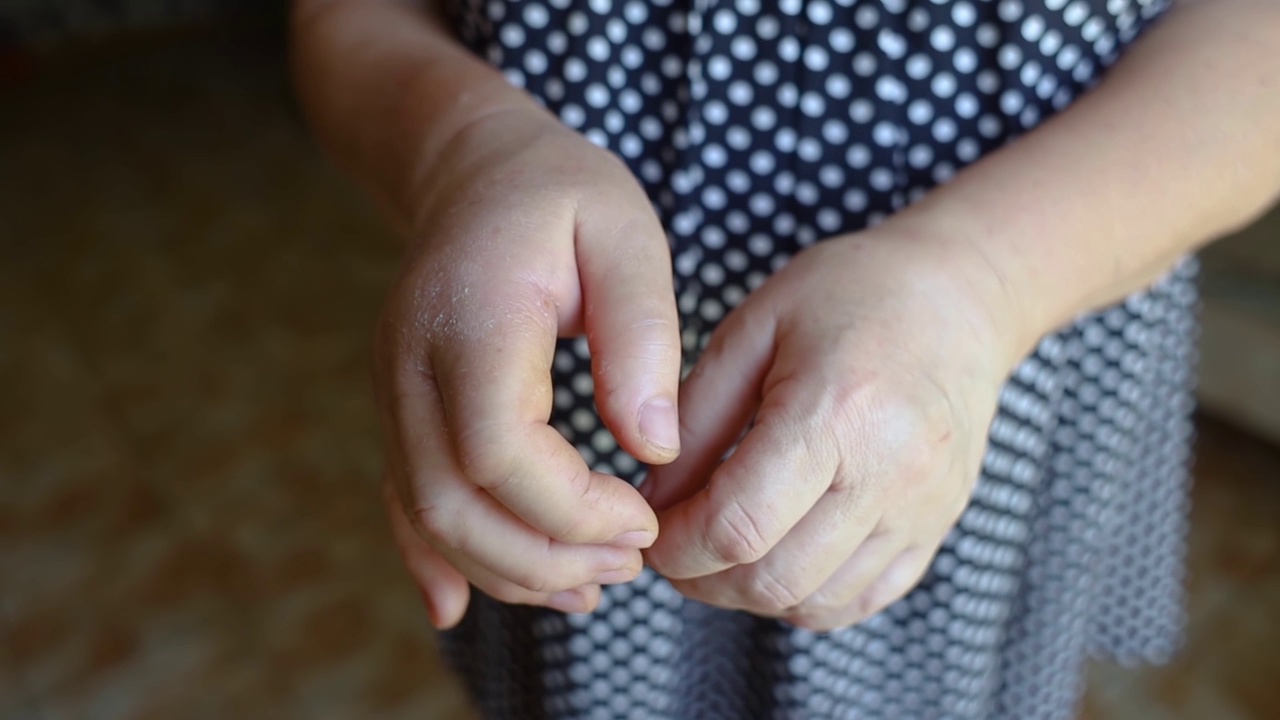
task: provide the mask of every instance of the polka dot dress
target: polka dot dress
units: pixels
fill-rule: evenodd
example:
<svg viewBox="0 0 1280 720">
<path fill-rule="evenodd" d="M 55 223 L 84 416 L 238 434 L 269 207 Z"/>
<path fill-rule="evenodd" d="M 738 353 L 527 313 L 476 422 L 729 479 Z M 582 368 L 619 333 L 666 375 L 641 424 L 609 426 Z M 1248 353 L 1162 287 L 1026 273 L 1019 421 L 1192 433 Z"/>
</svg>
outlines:
<svg viewBox="0 0 1280 720">
<path fill-rule="evenodd" d="M 445 636 L 448 653 L 473 690 L 486 718 L 778 720 L 831 718 L 1047 720 L 1072 717 L 1089 656 L 1136 662 L 1165 660 L 1177 646 L 1181 609 L 1196 291 L 1194 262 L 1188 261 L 1154 287 L 1044 340 L 1005 385 L 973 500 L 920 585 L 901 601 L 856 627 L 822 635 L 686 600 L 649 571 L 631 584 L 606 588 L 601 608 L 589 617 L 505 606 L 479 596 L 461 627 Z M 1040 123 L 1082 94 L 1166 8 L 1161 0 L 453 0 L 452 17 L 461 39 L 585 137 L 622 157 L 647 190 L 670 235 L 686 355 L 691 363 L 721 317 L 799 251 L 823 238 L 869 226 L 914 201 L 973 161 Z M 586 343 L 564 340 L 555 355 L 555 425 L 596 469 L 637 481 L 644 469 L 619 448 L 596 416 Z"/>
</svg>

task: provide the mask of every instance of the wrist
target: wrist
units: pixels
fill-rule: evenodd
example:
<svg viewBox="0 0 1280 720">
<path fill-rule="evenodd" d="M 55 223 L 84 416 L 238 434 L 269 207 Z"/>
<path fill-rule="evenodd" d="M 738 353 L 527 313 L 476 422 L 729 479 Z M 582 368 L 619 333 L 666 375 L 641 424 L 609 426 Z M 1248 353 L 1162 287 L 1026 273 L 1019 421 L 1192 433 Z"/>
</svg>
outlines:
<svg viewBox="0 0 1280 720">
<path fill-rule="evenodd" d="M 965 226 L 961 217 L 940 213 L 922 207 L 908 209 L 892 217 L 877 229 L 892 235 L 895 242 L 908 243 L 914 247 L 918 265 L 932 283 L 946 287 L 948 299 L 957 304 L 955 311 L 967 317 L 980 341 L 992 350 L 996 359 L 995 371 L 1006 376 L 1033 350 L 1043 336 L 1055 328 L 1057 323 L 1048 321 L 1035 296 L 1027 290 L 1013 263 L 1008 258 L 1000 257 L 978 232 Z"/>
<path fill-rule="evenodd" d="M 341 166 L 368 188 L 403 228 L 416 213 L 418 187 L 423 175 L 460 129 L 488 114 L 512 107 L 540 108 L 525 92 L 510 85 L 501 74 L 459 44 L 430 9 L 407 3 L 299 3 L 293 17 L 292 58 L 297 92 L 315 133 Z"/>
</svg>

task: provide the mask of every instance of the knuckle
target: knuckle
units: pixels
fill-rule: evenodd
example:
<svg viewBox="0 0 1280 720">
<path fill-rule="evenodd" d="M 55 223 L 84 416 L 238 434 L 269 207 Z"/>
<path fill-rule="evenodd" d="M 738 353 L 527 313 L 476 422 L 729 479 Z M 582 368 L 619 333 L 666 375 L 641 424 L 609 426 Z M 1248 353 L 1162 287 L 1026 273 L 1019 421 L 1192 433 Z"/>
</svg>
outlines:
<svg viewBox="0 0 1280 720">
<path fill-rule="evenodd" d="M 850 624 L 861 622 L 875 614 L 879 609 L 878 604 L 873 597 L 866 593 L 861 594 L 850 603 L 845 614 Z"/>
<path fill-rule="evenodd" d="M 436 504 L 418 504 L 409 511 L 411 524 L 420 535 L 426 539 L 440 543 L 455 550 L 462 550 L 464 543 L 464 539 L 457 531 L 455 520 L 456 513 L 452 509 Z"/>
<path fill-rule="evenodd" d="M 578 544 L 598 542 L 609 539 L 599 536 L 591 519 L 596 516 L 590 512 L 561 512 L 543 529 L 552 539 L 571 544 Z M 582 465 L 576 469 L 566 482 L 570 494 L 575 500 L 574 507 L 587 509 L 591 507 L 590 503 L 593 490 L 591 472 L 586 466 Z"/>
<path fill-rule="evenodd" d="M 894 590 L 871 594 L 861 601 L 863 605 L 859 608 L 861 617 L 866 618 L 878 613 L 901 599 L 906 595 L 908 588 L 895 588 Z"/>
<path fill-rule="evenodd" d="M 841 608 L 840 604 L 829 592 L 825 593 L 819 589 L 790 608 L 791 614 L 795 617 L 800 618 L 817 619 L 837 613 Z"/>
<path fill-rule="evenodd" d="M 763 558 L 770 548 L 771 543 L 765 533 L 760 520 L 737 499 L 731 498 L 725 508 L 717 514 L 708 529 L 707 541 L 710 551 L 716 559 L 735 565 L 749 564 Z"/>
<path fill-rule="evenodd" d="M 512 583 L 530 592 L 537 594 L 543 594 L 552 591 L 552 584 L 549 578 L 536 567 L 525 564 L 519 564 L 506 578 Z"/>
<path fill-rule="evenodd" d="M 497 601 L 508 604 L 532 604 L 539 596 L 515 584 L 503 582 L 490 583 L 488 587 L 484 588 L 485 593 Z"/>
<path fill-rule="evenodd" d="M 510 445 L 509 438 L 505 440 L 493 425 L 471 429 L 457 438 L 458 464 L 464 476 L 475 485 L 493 493 L 500 492 L 511 485 L 516 480 L 518 465 L 510 454 L 502 449 Z"/>
<path fill-rule="evenodd" d="M 805 630 L 813 632 L 827 632 L 835 630 L 842 627 L 834 618 L 820 614 L 807 613 L 790 615 L 785 618 L 787 622 L 796 627 Z"/>
<path fill-rule="evenodd" d="M 750 610 L 758 614 L 773 616 L 781 615 L 800 604 L 803 599 L 790 585 L 772 572 L 757 570 L 749 575 L 744 594 Z"/>
</svg>

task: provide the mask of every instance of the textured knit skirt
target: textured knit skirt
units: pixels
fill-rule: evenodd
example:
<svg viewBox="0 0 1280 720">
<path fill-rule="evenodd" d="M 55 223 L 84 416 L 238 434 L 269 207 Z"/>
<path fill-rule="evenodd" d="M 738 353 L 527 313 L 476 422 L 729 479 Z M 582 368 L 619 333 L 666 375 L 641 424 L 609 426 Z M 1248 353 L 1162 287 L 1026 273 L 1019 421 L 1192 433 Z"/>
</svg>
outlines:
<svg viewBox="0 0 1280 720">
<path fill-rule="evenodd" d="M 1188 260 L 1155 286 L 1046 338 L 1005 384 L 973 499 L 917 589 L 879 614 L 848 630 L 816 633 L 686 600 L 649 570 L 631 584 L 605 588 L 601 607 L 589 617 L 504 605 L 478 594 L 461 627 L 445 635 L 445 649 L 488 719 L 816 720 L 830 718 L 1046 720 L 1073 717 L 1090 656 L 1130 663 L 1165 660 L 1176 650 L 1181 626 L 1197 294 L 1194 262 Z M 449 8 L 459 39 L 585 137 L 621 156 L 646 189 L 670 236 L 686 355 L 692 361 L 721 317 L 794 254 L 824 238 L 869 226 L 919 198 L 966 165 L 1033 128 L 1086 91 L 1166 9 L 1163 0 L 454 0 Z M 554 423 L 595 469 L 637 481 L 645 469 L 620 449 L 595 414 L 586 342 L 568 339 L 556 351 Z"/>
</svg>

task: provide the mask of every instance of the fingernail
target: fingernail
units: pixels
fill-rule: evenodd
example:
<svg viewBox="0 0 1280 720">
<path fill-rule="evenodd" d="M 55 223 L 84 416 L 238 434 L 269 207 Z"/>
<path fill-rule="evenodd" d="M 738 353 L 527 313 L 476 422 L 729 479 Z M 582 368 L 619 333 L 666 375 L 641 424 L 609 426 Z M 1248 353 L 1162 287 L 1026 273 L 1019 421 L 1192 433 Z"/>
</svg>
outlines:
<svg viewBox="0 0 1280 720">
<path fill-rule="evenodd" d="M 637 488 L 638 491 L 645 500 L 651 501 L 657 487 L 651 472 L 641 480 Z"/>
<path fill-rule="evenodd" d="M 678 453 L 680 445 L 678 419 L 674 403 L 667 398 L 657 398 L 646 403 L 641 409 L 638 420 L 639 431 L 645 440 L 656 448 L 668 453 Z"/>
<path fill-rule="evenodd" d="M 656 535 L 649 531 L 629 531 L 621 534 L 612 539 L 609 544 L 622 547 L 638 549 L 642 549 L 650 547 L 656 541 Z"/>
<path fill-rule="evenodd" d="M 585 597 L 581 593 L 571 590 L 553 594 L 548 597 L 546 605 L 551 608 L 566 613 L 579 614 L 587 612 L 588 608 L 588 604 Z"/>
<path fill-rule="evenodd" d="M 428 614 L 429 620 L 433 626 L 438 630 L 441 624 L 433 601 L 430 595 L 425 590 L 420 590 L 420 594 Z"/>
<path fill-rule="evenodd" d="M 620 568 L 604 572 L 598 575 L 592 583 L 601 585 L 625 583 L 630 581 L 635 577 L 636 573 L 632 570 L 624 568 Z"/>
</svg>

